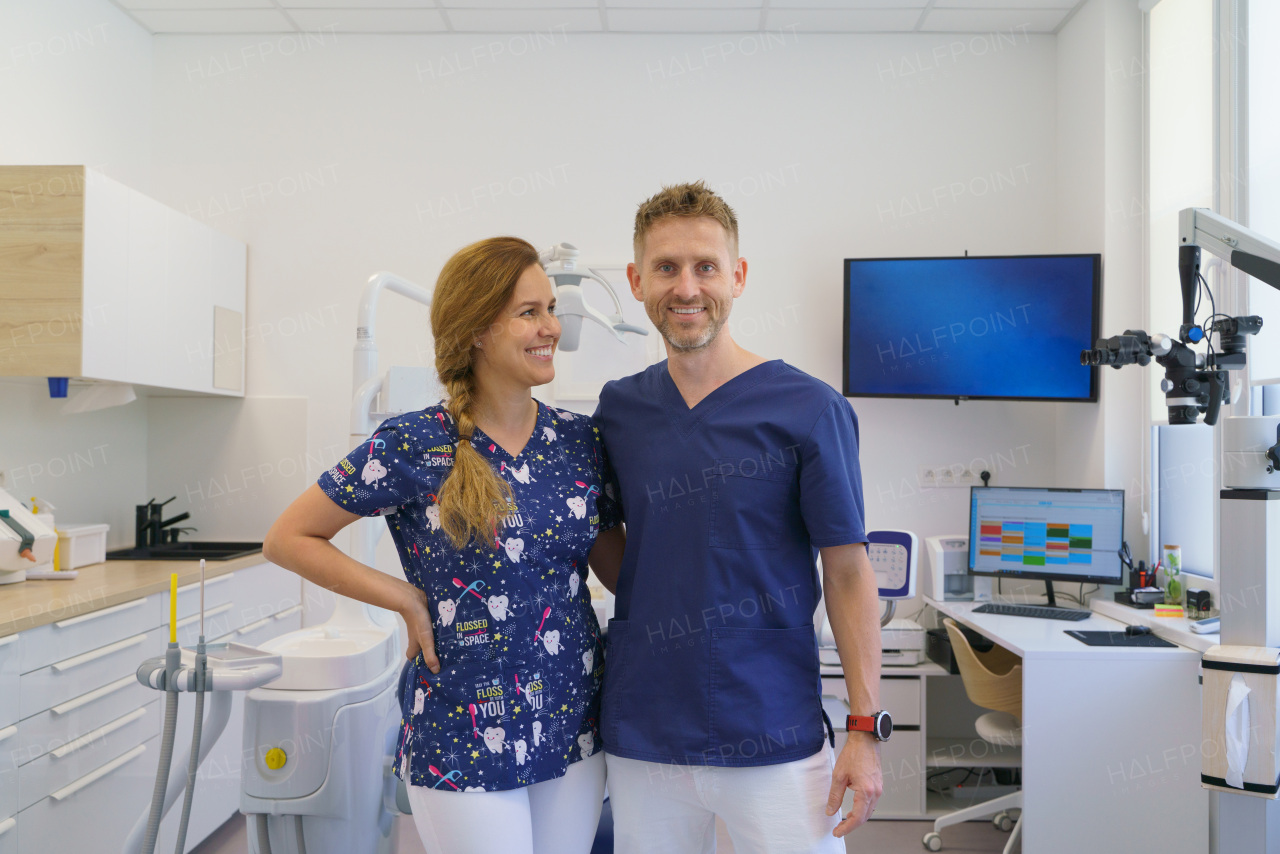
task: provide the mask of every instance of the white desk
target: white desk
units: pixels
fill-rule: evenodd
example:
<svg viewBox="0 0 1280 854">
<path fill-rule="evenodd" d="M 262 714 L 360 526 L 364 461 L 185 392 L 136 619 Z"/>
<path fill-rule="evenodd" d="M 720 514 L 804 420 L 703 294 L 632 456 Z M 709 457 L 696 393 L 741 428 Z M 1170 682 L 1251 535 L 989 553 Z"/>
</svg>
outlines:
<svg viewBox="0 0 1280 854">
<path fill-rule="evenodd" d="M 1073 622 L 973 613 L 975 603 L 926 600 L 929 605 L 1023 657 L 1023 850 L 1037 854 L 1150 851 L 1165 854 L 1203 854 L 1208 851 L 1208 795 L 1200 786 L 1201 702 L 1198 678 L 1201 653 L 1187 648 L 1090 647 L 1064 634 L 1067 629 L 1123 631 L 1123 624 L 1098 614 Z"/>
</svg>

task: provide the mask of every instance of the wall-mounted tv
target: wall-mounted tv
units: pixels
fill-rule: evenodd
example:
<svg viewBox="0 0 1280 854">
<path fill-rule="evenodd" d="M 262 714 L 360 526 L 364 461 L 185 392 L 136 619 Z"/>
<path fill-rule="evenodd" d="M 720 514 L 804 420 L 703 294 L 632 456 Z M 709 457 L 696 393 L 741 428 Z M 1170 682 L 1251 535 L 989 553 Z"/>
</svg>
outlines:
<svg viewBox="0 0 1280 854">
<path fill-rule="evenodd" d="M 1098 335 L 1101 291 L 1101 260 L 1098 254 L 850 259 L 844 261 L 844 354 L 843 389 L 845 396 L 1064 401 L 1097 401 L 1098 368 L 1081 366 L 1080 350 L 1092 348 Z"/>
</svg>

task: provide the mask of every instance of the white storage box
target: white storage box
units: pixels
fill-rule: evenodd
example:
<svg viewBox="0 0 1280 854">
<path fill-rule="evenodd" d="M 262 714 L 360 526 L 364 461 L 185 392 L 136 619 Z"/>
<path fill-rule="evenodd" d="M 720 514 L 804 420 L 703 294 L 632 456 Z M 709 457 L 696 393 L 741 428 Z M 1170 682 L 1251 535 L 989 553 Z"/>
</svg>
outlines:
<svg viewBox="0 0 1280 854">
<path fill-rule="evenodd" d="M 64 525 L 57 528 L 59 549 L 58 556 L 58 570 L 73 570 L 81 567 L 105 562 L 107 534 L 110 526 L 105 524 L 76 524 Z"/>
<path fill-rule="evenodd" d="M 1275 800 L 1280 789 L 1280 757 L 1277 753 L 1277 737 L 1280 732 L 1277 721 L 1277 693 L 1280 674 L 1280 649 L 1228 645 L 1209 648 L 1202 658 L 1202 690 L 1204 739 L 1202 747 L 1202 787 Z"/>
</svg>

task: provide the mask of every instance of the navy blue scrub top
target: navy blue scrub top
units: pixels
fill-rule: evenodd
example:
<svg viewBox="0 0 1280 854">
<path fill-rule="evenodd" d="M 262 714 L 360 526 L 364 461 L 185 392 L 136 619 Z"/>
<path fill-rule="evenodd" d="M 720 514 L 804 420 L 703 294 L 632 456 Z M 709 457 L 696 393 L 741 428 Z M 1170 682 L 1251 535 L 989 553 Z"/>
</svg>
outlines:
<svg viewBox="0 0 1280 854">
<path fill-rule="evenodd" d="M 395 770 L 407 783 L 450 791 L 491 791 L 517 788 L 563 776 L 569 765 L 599 751 L 599 690 L 604 661 L 599 629 L 586 584 L 588 554 L 599 532 L 617 525 L 616 485 L 603 479 L 607 467 L 598 433 L 588 418 L 538 404 L 536 427 L 526 447 L 513 458 L 477 428 L 471 443 L 512 488 L 515 502 L 493 541 L 456 549 L 440 526 L 437 494 L 452 465 L 459 434 L 443 405 L 389 419 L 371 437 L 318 479 L 319 487 L 342 508 L 363 516 L 385 515 L 408 581 L 427 592 L 441 672 L 432 675 L 419 656 L 413 661 L 403 700 Z"/>
<path fill-rule="evenodd" d="M 736 376 L 689 409 L 663 362 L 604 387 L 595 417 L 619 486 L 628 539 L 617 589 L 616 618 L 609 623 L 601 734 L 608 753 L 634 759 L 695 765 L 760 766 L 802 759 L 820 750 L 824 739 L 820 674 L 813 618 L 820 597 L 816 548 L 866 542 L 856 419 L 848 402 L 831 387 L 781 361 L 771 361 Z"/>
</svg>

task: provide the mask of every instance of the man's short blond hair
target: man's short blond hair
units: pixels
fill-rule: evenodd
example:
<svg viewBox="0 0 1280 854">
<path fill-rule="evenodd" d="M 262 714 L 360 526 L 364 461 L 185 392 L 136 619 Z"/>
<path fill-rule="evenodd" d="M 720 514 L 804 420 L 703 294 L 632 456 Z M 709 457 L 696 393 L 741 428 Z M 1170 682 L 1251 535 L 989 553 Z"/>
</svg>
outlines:
<svg viewBox="0 0 1280 854">
<path fill-rule="evenodd" d="M 633 247 L 636 261 L 640 260 L 645 240 L 649 231 L 657 221 L 672 217 L 683 217 L 688 218 L 709 217 L 717 221 L 724 229 L 729 239 L 731 253 L 736 255 L 738 240 L 738 223 L 734 211 L 721 197 L 700 181 L 664 186 L 661 191 L 640 204 L 637 211 L 633 239 Z"/>
</svg>

